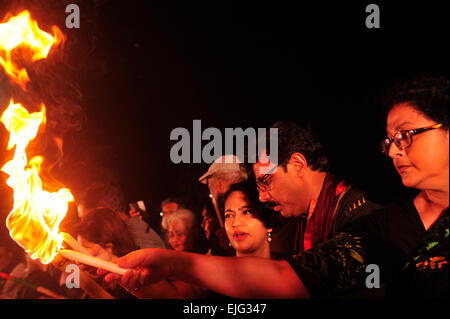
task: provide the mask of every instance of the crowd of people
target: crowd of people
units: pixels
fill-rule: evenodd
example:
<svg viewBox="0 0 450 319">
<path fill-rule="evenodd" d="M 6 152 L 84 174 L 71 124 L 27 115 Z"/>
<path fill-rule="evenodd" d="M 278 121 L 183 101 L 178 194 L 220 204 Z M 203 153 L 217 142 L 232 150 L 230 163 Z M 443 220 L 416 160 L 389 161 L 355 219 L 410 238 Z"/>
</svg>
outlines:
<svg viewBox="0 0 450 319">
<path fill-rule="evenodd" d="M 220 156 L 198 180 L 209 188 L 210 198 L 204 203 L 202 212 L 193 212 L 177 198 L 169 197 L 161 203 L 161 225 L 150 225 L 143 217 L 143 212 L 135 207 L 128 207 L 120 190 L 112 185 L 98 184 L 88 188 L 77 201 L 78 220 L 63 226 L 93 255 L 115 263 L 128 271 L 123 276 L 100 269 L 84 268 L 97 283 L 115 298 L 403 298 L 407 297 L 448 298 L 449 220 L 449 165 L 448 78 L 427 76 L 413 79 L 393 88 L 387 103 L 386 137 L 381 144 L 381 151 L 390 158 L 405 187 L 417 190 L 415 198 L 383 205 L 371 201 L 363 190 L 332 175 L 326 149 L 310 130 L 292 122 L 277 122 L 271 126 L 279 130 L 275 142 L 268 134 L 267 141 L 278 143 L 278 162 L 274 164 L 264 148 L 258 155 L 256 163 L 248 163 L 232 154 Z M 35 264 L 24 255 L 19 258 L 6 247 L 0 246 L 0 271 L 32 281 L 31 272 L 45 273 L 48 286 L 61 295 L 76 298 L 90 298 L 82 290 L 75 296 L 61 285 L 64 280 L 58 274 Z M 22 298 L 27 296 L 17 284 L 3 279 L 0 283 L 0 298 Z M 380 286 L 367 286 L 368 265 L 376 265 L 381 275 Z"/>
</svg>

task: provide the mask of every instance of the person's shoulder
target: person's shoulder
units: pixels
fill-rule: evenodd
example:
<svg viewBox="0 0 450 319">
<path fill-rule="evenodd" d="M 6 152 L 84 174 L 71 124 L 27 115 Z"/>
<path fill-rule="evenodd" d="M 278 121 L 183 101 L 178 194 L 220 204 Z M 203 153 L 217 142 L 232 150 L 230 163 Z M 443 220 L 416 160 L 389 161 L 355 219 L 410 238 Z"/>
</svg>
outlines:
<svg viewBox="0 0 450 319">
<path fill-rule="evenodd" d="M 407 214 L 416 210 L 413 199 L 406 199 L 408 200 L 402 199 L 398 199 L 392 201 L 385 205 L 385 211 L 389 214 Z"/>
<path fill-rule="evenodd" d="M 340 195 L 336 204 L 335 211 L 335 231 L 339 231 L 343 226 L 350 224 L 364 216 L 377 214 L 369 218 L 384 218 L 380 215 L 384 213 L 384 206 L 368 199 L 366 193 L 359 188 L 353 185 L 349 185 Z"/>
<path fill-rule="evenodd" d="M 340 197 L 339 201 L 341 201 L 341 209 L 345 211 L 349 214 L 359 209 L 369 210 L 374 211 L 382 209 L 383 205 L 377 203 L 369 199 L 366 193 L 361 189 L 357 186 L 353 185 L 349 185 L 342 193 Z"/>
</svg>

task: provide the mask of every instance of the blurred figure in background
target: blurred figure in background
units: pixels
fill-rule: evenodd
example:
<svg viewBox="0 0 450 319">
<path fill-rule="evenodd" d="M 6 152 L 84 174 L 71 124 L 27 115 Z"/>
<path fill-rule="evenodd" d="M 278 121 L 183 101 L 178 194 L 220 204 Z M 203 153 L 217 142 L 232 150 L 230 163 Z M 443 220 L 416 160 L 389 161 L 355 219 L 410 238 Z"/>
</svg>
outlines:
<svg viewBox="0 0 450 319">
<path fill-rule="evenodd" d="M 161 226 L 160 233 L 162 234 L 166 232 L 168 228 L 167 220 L 170 215 L 182 208 L 183 208 L 183 206 L 178 198 L 172 197 L 168 197 L 162 201 L 160 206 L 161 208 L 160 217 L 161 215 Z"/>
<path fill-rule="evenodd" d="M 79 215 L 81 219 L 91 210 L 101 207 L 107 208 L 117 213 L 124 222 L 131 233 L 135 242 L 139 248 L 166 248 L 164 242 L 161 238 L 149 224 L 144 221 L 142 217 L 134 210 L 129 211 L 122 193 L 118 188 L 111 185 L 103 184 L 95 184 L 88 188 L 82 196 L 77 206 Z"/>
<path fill-rule="evenodd" d="M 9 274 L 14 277 L 36 285 L 44 287 L 62 296 L 66 296 L 64 290 L 59 284 L 58 279 L 60 275 L 60 271 L 51 264 L 44 265 L 38 260 L 32 260 L 29 254 L 23 253 L 25 260 L 16 264 Z M 49 297 L 35 290 L 10 280 L 5 282 L 0 292 L 0 299 L 34 299 L 47 298 Z"/>
<path fill-rule="evenodd" d="M 196 226 L 196 220 L 195 216 L 193 212 L 187 209 L 180 209 L 169 216 L 166 220 L 168 229 L 166 234 L 168 243 L 172 249 L 180 251 L 203 253 L 205 252 L 201 245 L 200 234 L 199 230 Z"/>
<path fill-rule="evenodd" d="M 12 271 L 19 265 L 25 265 L 25 256 L 24 251 L 20 249 L 16 243 L 7 235 L 0 235 L 0 272 L 7 274 L 11 274 Z M 11 283 L 10 283 L 4 278 L 0 277 L 0 298 L 6 298 L 5 293 L 10 290 Z"/>
<path fill-rule="evenodd" d="M 117 213 L 110 209 L 101 207 L 91 210 L 85 214 L 75 228 L 70 230 L 71 233 L 77 236 L 77 240 L 85 247 L 86 247 L 93 256 L 109 261 L 113 261 L 119 257 L 138 249 L 133 237 L 126 224 Z M 116 298 L 129 298 L 133 296 L 116 284 L 109 284 L 101 283 L 99 277 L 93 272 L 89 273 L 96 279 Z"/>
<path fill-rule="evenodd" d="M 138 248 L 134 240 L 132 235 L 124 221 L 120 218 L 118 214 L 112 210 L 107 208 L 99 207 L 99 208 L 92 210 L 82 218 L 76 229 L 76 233 L 81 243 L 86 247 L 93 247 L 90 244 L 94 243 L 104 248 L 110 255 L 107 259 L 110 260 L 128 253 Z"/>
</svg>

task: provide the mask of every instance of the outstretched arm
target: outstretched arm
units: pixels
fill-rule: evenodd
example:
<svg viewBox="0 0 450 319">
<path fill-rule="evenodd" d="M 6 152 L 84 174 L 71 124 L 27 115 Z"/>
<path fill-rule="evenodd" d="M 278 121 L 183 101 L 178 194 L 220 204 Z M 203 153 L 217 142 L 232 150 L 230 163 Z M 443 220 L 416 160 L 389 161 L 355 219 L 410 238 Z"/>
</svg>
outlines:
<svg viewBox="0 0 450 319">
<path fill-rule="evenodd" d="M 310 298 L 309 293 L 297 275 L 288 262 L 254 257 L 227 257 L 211 256 L 161 249 L 143 249 L 131 253 L 115 261 L 120 267 L 133 269 L 121 277 L 114 274 L 108 274 L 104 279 L 108 281 L 117 279 L 121 279 L 121 284 L 131 290 L 160 280 L 164 278 L 169 278 L 182 281 L 236 298 Z"/>
</svg>

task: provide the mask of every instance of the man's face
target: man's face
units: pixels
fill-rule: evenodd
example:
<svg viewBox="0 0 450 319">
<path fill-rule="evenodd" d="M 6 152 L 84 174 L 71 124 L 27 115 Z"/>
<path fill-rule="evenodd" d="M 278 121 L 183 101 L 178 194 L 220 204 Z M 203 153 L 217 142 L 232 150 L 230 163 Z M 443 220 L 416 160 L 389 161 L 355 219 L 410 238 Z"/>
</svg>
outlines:
<svg viewBox="0 0 450 319">
<path fill-rule="evenodd" d="M 288 163 L 286 172 L 282 166 L 278 166 L 270 161 L 267 157 L 261 155 L 261 159 L 253 165 L 253 169 L 258 186 L 260 201 L 264 203 L 268 207 L 278 212 L 285 217 L 295 217 L 304 213 L 306 208 L 302 196 L 302 181 L 298 177 L 295 169 L 292 164 Z M 272 174 L 266 174 L 271 170 Z"/>
<path fill-rule="evenodd" d="M 166 203 L 161 207 L 162 209 L 163 217 L 166 218 L 179 209 L 179 205 L 177 203 L 173 202 L 168 202 L 170 203 Z"/>
<path fill-rule="evenodd" d="M 231 184 L 232 183 L 221 178 L 218 176 L 212 176 L 207 179 L 207 181 L 208 187 L 211 195 L 217 200 L 223 196 L 228 190 Z"/>
</svg>

